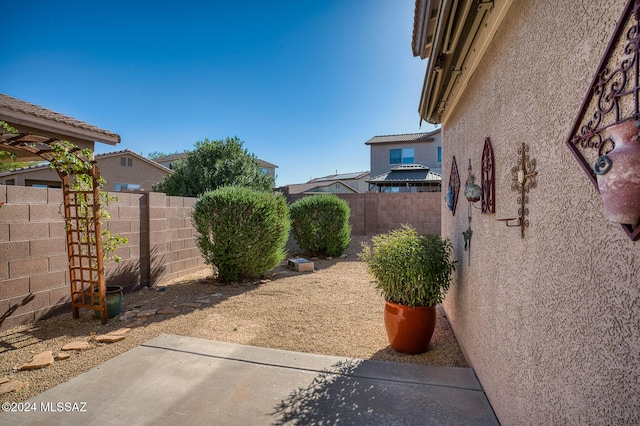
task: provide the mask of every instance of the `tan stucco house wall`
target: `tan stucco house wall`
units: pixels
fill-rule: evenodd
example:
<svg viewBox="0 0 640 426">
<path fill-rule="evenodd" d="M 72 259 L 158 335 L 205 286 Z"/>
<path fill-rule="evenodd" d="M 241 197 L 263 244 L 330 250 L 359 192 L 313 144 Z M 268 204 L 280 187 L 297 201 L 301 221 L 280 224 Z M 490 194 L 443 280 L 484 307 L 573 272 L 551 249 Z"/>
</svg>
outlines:
<svg viewBox="0 0 640 426">
<path fill-rule="evenodd" d="M 129 150 L 124 150 L 97 155 L 96 159 L 102 178 L 106 181 L 105 190 L 118 192 L 125 191 L 151 191 L 153 185 L 162 181 L 172 171 L 167 168 Z M 41 165 L 28 168 L 0 173 L 0 184 L 27 186 L 45 185 L 51 188 L 61 188 L 61 179 L 56 172 L 50 169 L 48 165 Z"/>
<path fill-rule="evenodd" d="M 120 151 L 120 152 L 98 156 L 98 165 L 103 176 L 107 182 L 106 186 L 109 191 L 136 190 L 151 191 L 152 186 L 162 181 L 164 177 L 171 173 L 169 169 L 130 151 Z M 127 189 L 124 185 L 128 185 Z"/>
<path fill-rule="evenodd" d="M 623 0 L 596 0 L 588 2 L 542 0 L 513 2 L 453 109 L 445 110 L 442 123 L 443 143 L 443 186 L 448 184 L 452 158 L 456 158 L 462 184 L 466 181 L 469 158 L 478 178 L 485 138 L 490 137 L 495 155 L 496 213 L 487 215 L 473 208 L 471 226 L 467 216 L 467 201 L 461 195 L 455 216 L 442 204 L 442 234 L 452 240 L 459 264 L 444 306 L 458 340 L 477 375 L 500 422 L 506 425 L 541 424 L 640 424 L 640 242 L 631 242 L 620 226 L 607 221 L 600 196 L 565 143 L 604 51 L 627 1 Z M 529 225 L 522 239 L 519 228 L 510 228 L 495 219 L 518 216 L 517 192 L 512 191 L 512 167 L 519 165 L 518 149 L 523 142 L 530 145 L 530 158 L 537 160 L 537 186 L 529 190 Z M 470 226 L 473 231 L 470 251 L 465 251 L 462 233 Z"/>
</svg>

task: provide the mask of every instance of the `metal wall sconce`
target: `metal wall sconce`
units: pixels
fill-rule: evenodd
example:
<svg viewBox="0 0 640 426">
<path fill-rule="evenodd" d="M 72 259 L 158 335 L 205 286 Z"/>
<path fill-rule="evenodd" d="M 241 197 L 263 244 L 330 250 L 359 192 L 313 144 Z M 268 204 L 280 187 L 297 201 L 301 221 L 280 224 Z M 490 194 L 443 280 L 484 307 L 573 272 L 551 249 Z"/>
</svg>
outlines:
<svg viewBox="0 0 640 426">
<path fill-rule="evenodd" d="M 512 191 L 518 192 L 517 202 L 520 206 L 518 210 L 518 217 L 514 218 L 509 218 L 495 219 L 506 223 L 506 227 L 519 227 L 521 230 L 521 238 L 524 238 L 524 234 L 525 228 L 529 227 L 529 220 L 526 218 L 530 212 L 527 206 L 529 200 L 528 197 L 529 190 L 537 186 L 535 178 L 537 176 L 536 165 L 536 159 L 529 159 L 529 146 L 522 142 L 522 146 L 517 150 L 520 157 L 520 165 L 512 167 L 512 183 L 511 187 Z M 514 223 L 509 223 L 513 221 L 517 221 Z"/>
</svg>

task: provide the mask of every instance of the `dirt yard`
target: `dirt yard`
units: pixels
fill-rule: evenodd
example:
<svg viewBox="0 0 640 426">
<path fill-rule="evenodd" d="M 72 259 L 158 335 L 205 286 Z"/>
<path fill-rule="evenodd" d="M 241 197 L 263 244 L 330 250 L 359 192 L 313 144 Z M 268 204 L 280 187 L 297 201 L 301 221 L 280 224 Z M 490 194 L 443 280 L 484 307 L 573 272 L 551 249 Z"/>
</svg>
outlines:
<svg viewBox="0 0 640 426">
<path fill-rule="evenodd" d="M 364 264 L 357 259 L 362 241 L 368 241 L 368 237 L 354 236 L 345 258 L 314 260 L 315 272 L 298 273 L 287 268 L 286 263 L 265 275 L 264 279 L 255 282 L 221 286 L 210 278 L 210 271 L 190 275 L 161 285 L 159 289 L 148 289 L 124 295 L 123 314 L 102 325 L 92 312 L 82 311 L 80 320 L 72 320 L 70 312 L 29 325 L 17 327 L 0 333 L 0 380 L 6 378 L 23 383 L 22 389 L 0 395 L 0 401 L 20 402 L 36 395 L 163 333 L 175 334 L 240 344 L 346 357 L 454 367 L 467 367 L 466 363 L 442 309 L 438 306 L 438 322 L 429 350 L 421 355 L 406 355 L 398 353 L 389 346 L 383 323 L 383 299 L 372 286 Z M 34 355 L 47 351 L 57 354 L 65 344 L 78 341 L 89 343 L 89 349 L 67 352 L 70 357 L 38 370 L 17 371 L 20 366 L 30 361 Z M 113 343 L 97 343 L 96 336 L 130 327 L 123 340 Z"/>
</svg>

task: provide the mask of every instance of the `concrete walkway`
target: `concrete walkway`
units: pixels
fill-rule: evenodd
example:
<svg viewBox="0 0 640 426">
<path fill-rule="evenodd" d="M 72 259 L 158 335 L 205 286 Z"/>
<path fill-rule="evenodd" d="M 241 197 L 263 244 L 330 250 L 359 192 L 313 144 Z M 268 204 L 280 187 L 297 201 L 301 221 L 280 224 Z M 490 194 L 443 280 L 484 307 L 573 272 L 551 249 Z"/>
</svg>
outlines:
<svg viewBox="0 0 640 426">
<path fill-rule="evenodd" d="M 494 425 L 498 423 L 472 369 L 436 367 L 326 356 L 238 345 L 172 335 L 162 335 L 27 401 L 33 412 L 0 413 L 0 425 L 136 424 L 141 425 L 403 425 Z"/>
</svg>

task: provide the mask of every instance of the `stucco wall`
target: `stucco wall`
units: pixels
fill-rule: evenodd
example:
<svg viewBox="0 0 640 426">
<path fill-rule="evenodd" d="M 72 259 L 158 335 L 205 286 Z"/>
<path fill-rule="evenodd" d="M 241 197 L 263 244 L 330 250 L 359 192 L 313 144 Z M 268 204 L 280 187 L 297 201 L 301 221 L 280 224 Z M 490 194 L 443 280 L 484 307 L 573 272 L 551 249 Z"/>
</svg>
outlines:
<svg viewBox="0 0 640 426">
<path fill-rule="evenodd" d="M 123 153 L 122 155 L 99 158 L 98 163 L 101 173 L 106 182 L 106 189 L 113 192 L 115 183 L 126 184 L 139 184 L 142 191 L 151 191 L 153 185 L 161 181 L 169 172 L 154 166 L 144 161 L 137 157 Z M 131 165 L 121 166 L 121 159 L 123 158 L 127 161 L 131 161 Z"/>
<path fill-rule="evenodd" d="M 453 240 L 459 263 L 454 282 L 444 304 L 454 331 L 502 424 L 640 424 L 640 242 L 631 242 L 619 225 L 607 222 L 600 197 L 565 144 L 587 90 L 626 1 L 603 0 L 586 2 L 542 0 L 514 2 L 452 115 L 443 124 L 443 184 L 447 184 L 453 154 L 456 158 L 462 183 L 466 180 L 469 158 L 478 178 L 484 138 L 491 137 L 496 163 L 496 213 L 484 215 L 474 208 L 471 225 L 473 232 L 470 252 L 465 251 L 462 233 L 468 228 L 467 201 L 461 196 L 455 217 L 442 205 L 442 232 Z M 519 164 L 517 149 L 524 142 L 530 145 L 530 156 L 537 160 L 537 186 L 529 191 L 529 226 L 521 240 L 519 228 L 509 228 L 494 219 L 518 216 L 517 194 L 511 190 L 511 168 Z"/>
<path fill-rule="evenodd" d="M 435 141 L 427 142 L 412 143 L 406 142 L 382 143 L 374 143 L 370 145 L 370 156 L 371 178 L 376 177 L 391 170 L 391 168 L 399 164 L 390 164 L 390 150 L 402 148 L 414 148 L 414 162 L 428 167 L 434 172 L 439 173 L 442 166 L 437 160 L 437 150 L 440 145 L 441 137 L 440 132 L 433 135 Z"/>
</svg>

